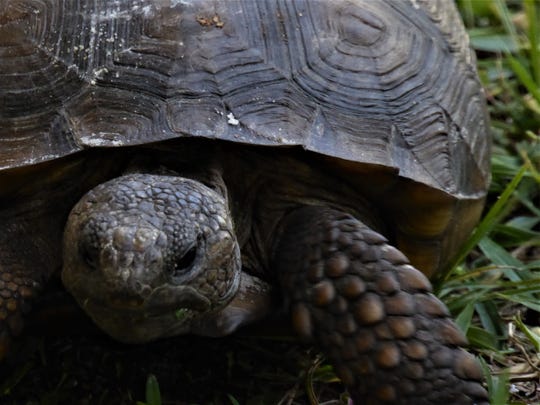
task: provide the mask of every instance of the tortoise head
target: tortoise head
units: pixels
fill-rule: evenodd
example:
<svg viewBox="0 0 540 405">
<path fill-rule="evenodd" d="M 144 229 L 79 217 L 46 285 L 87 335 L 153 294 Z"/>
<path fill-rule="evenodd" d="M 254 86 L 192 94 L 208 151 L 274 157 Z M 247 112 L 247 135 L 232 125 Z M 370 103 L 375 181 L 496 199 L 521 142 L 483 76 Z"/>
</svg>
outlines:
<svg viewBox="0 0 540 405">
<path fill-rule="evenodd" d="M 223 308 L 235 296 L 239 283 L 241 266 L 239 249 L 233 230 L 225 198 L 200 182 L 175 176 L 129 174 L 101 184 L 83 196 L 70 213 L 64 234 L 64 262 L 61 280 L 84 309 L 102 329 L 116 339 L 127 342 L 144 342 L 161 337 L 190 332 L 191 324 Z"/>
</svg>

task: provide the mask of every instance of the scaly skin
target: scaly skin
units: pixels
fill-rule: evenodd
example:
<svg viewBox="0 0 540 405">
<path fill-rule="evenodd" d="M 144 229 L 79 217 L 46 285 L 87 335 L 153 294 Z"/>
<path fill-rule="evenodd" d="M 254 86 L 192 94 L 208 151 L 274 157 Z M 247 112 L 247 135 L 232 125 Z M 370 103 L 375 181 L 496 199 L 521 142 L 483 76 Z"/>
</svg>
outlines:
<svg viewBox="0 0 540 405">
<path fill-rule="evenodd" d="M 206 316 L 213 316 L 233 299 L 240 285 L 240 254 L 224 198 L 199 182 L 181 177 L 145 174 L 129 174 L 102 184 L 86 194 L 73 209 L 69 217 L 64 238 L 64 263 L 62 279 L 67 288 L 98 325 L 116 339 L 127 342 L 144 342 L 161 337 L 191 332 L 191 324 Z"/>
<path fill-rule="evenodd" d="M 10 347 L 12 338 L 19 335 L 23 327 L 23 317 L 29 310 L 31 301 L 39 290 L 41 286 L 40 280 L 35 280 L 37 275 L 27 271 L 13 272 L 10 267 L 11 271 L 7 272 L 0 269 L 0 361 L 8 354 Z"/>
<path fill-rule="evenodd" d="M 487 404 L 487 395 L 481 384 L 482 373 L 474 357 L 460 348 L 467 344 L 466 339 L 453 323 L 446 308 L 431 292 L 430 283 L 422 273 L 412 267 L 402 253 L 388 244 L 386 239 L 350 215 L 328 208 L 314 206 L 299 208 L 286 215 L 275 235 L 272 269 L 280 275 L 284 296 L 289 303 L 294 326 L 300 335 L 315 340 L 331 361 L 357 404 Z M 239 251 L 225 197 L 199 182 L 174 176 L 130 174 L 105 183 L 86 194 L 70 214 L 64 240 L 63 282 L 99 326 L 118 340 L 137 342 L 183 333 L 218 335 L 231 332 L 240 325 L 263 315 L 271 302 L 254 298 L 268 294 L 267 286 L 252 277 L 242 276 Z"/>
<path fill-rule="evenodd" d="M 20 334 L 24 327 L 25 317 L 31 309 L 34 300 L 39 294 L 52 272 L 60 266 L 60 252 L 62 229 L 61 207 L 56 211 L 50 209 L 47 199 L 37 193 L 36 201 L 21 200 L 20 204 L 13 200 L 7 209 L 1 210 L 0 215 L 0 361 L 9 354 L 11 342 Z"/>
<path fill-rule="evenodd" d="M 386 239 L 349 215 L 326 208 L 309 207 L 297 210 L 287 217 L 275 253 L 274 265 L 280 273 L 285 296 L 288 297 L 294 326 L 300 335 L 315 340 L 327 355 L 357 404 L 449 404 L 458 405 L 487 404 L 487 394 L 481 384 L 482 372 L 475 358 L 460 348 L 467 344 L 466 339 L 451 320 L 447 309 L 431 292 L 430 283 L 423 274 L 411 266 L 403 254 L 388 244 Z"/>
</svg>

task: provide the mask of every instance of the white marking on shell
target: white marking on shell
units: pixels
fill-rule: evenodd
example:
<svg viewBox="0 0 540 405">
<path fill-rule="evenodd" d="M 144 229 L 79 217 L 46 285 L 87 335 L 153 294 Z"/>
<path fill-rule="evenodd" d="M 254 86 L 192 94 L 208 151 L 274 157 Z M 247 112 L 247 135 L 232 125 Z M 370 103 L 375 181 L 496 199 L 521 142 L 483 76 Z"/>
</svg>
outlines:
<svg viewBox="0 0 540 405">
<path fill-rule="evenodd" d="M 80 140 L 84 145 L 92 147 L 113 146 L 122 146 L 123 142 L 118 139 L 110 139 L 112 134 L 103 132 L 96 133 L 92 133 L 86 136 L 81 136 Z"/>
<path fill-rule="evenodd" d="M 108 69 L 105 67 L 103 67 L 99 69 L 95 69 L 93 72 L 94 79 L 103 79 L 103 75 L 107 73 L 108 73 Z"/>
<path fill-rule="evenodd" d="M 152 14 L 153 10 L 153 7 L 151 5 L 147 5 L 142 8 L 143 14 L 147 17 Z"/>
<path fill-rule="evenodd" d="M 193 3 L 192 0 L 171 0 L 171 5 L 172 7 L 176 7 L 178 5 L 191 5 Z"/>
<path fill-rule="evenodd" d="M 228 124 L 236 126 L 239 125 L 239 121 L 235 118 L 232 112 L 227 115 L 228 120 Z"/>
</svg>

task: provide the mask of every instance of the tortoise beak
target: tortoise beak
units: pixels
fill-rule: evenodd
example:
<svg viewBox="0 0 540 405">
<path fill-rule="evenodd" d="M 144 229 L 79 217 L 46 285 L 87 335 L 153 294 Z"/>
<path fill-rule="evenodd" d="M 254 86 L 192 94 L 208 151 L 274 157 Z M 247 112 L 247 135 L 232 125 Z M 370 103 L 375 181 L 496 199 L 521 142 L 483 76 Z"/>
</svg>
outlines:
<svg viewBox="0 0 540 405">
<path fill-rule="evenodd" d="M 193 288 L 189 286 L 179 286 L 163 285 L 153 290 L 143 303 L 144 312 L 149 315 L 159 315 L 168 312 L 172 310 L 187 309 L 201 312 L 205 312 L 211 310 L 211 301 Z"/>
</svg>

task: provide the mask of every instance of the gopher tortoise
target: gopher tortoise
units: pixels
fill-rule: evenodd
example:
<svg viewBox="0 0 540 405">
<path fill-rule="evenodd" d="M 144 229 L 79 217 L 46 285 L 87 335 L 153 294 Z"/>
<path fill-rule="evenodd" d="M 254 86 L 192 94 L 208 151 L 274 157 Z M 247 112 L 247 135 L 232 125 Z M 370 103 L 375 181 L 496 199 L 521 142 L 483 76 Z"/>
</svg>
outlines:
<svg viewBox="0 0 540 405">
<path fill-rule="evenodd" d="M 98 326 L 119 341 L 138 343 L 185 333 L 220 336 L 284 307 L 299 335 L 313 341 L 325 354 L 357 403 L 428 404 L 487 404 L 481 371 L 474 357 L 463 350 L 467 340 L 451 320 L 447 308 L 432 294 L 429 280 L 443 273 L 480 216 L 489 180 L 490 142 L 485 104 L 468 39 L 453 3 L 446 0 L 332 0 L 131 0 L 119 1 L 3 0 L 0 14 L 0 350 L 3 355 L 22 328 L 24 315 L 46 281 L 60 272 L 64 285 Z"/>
</svg>

